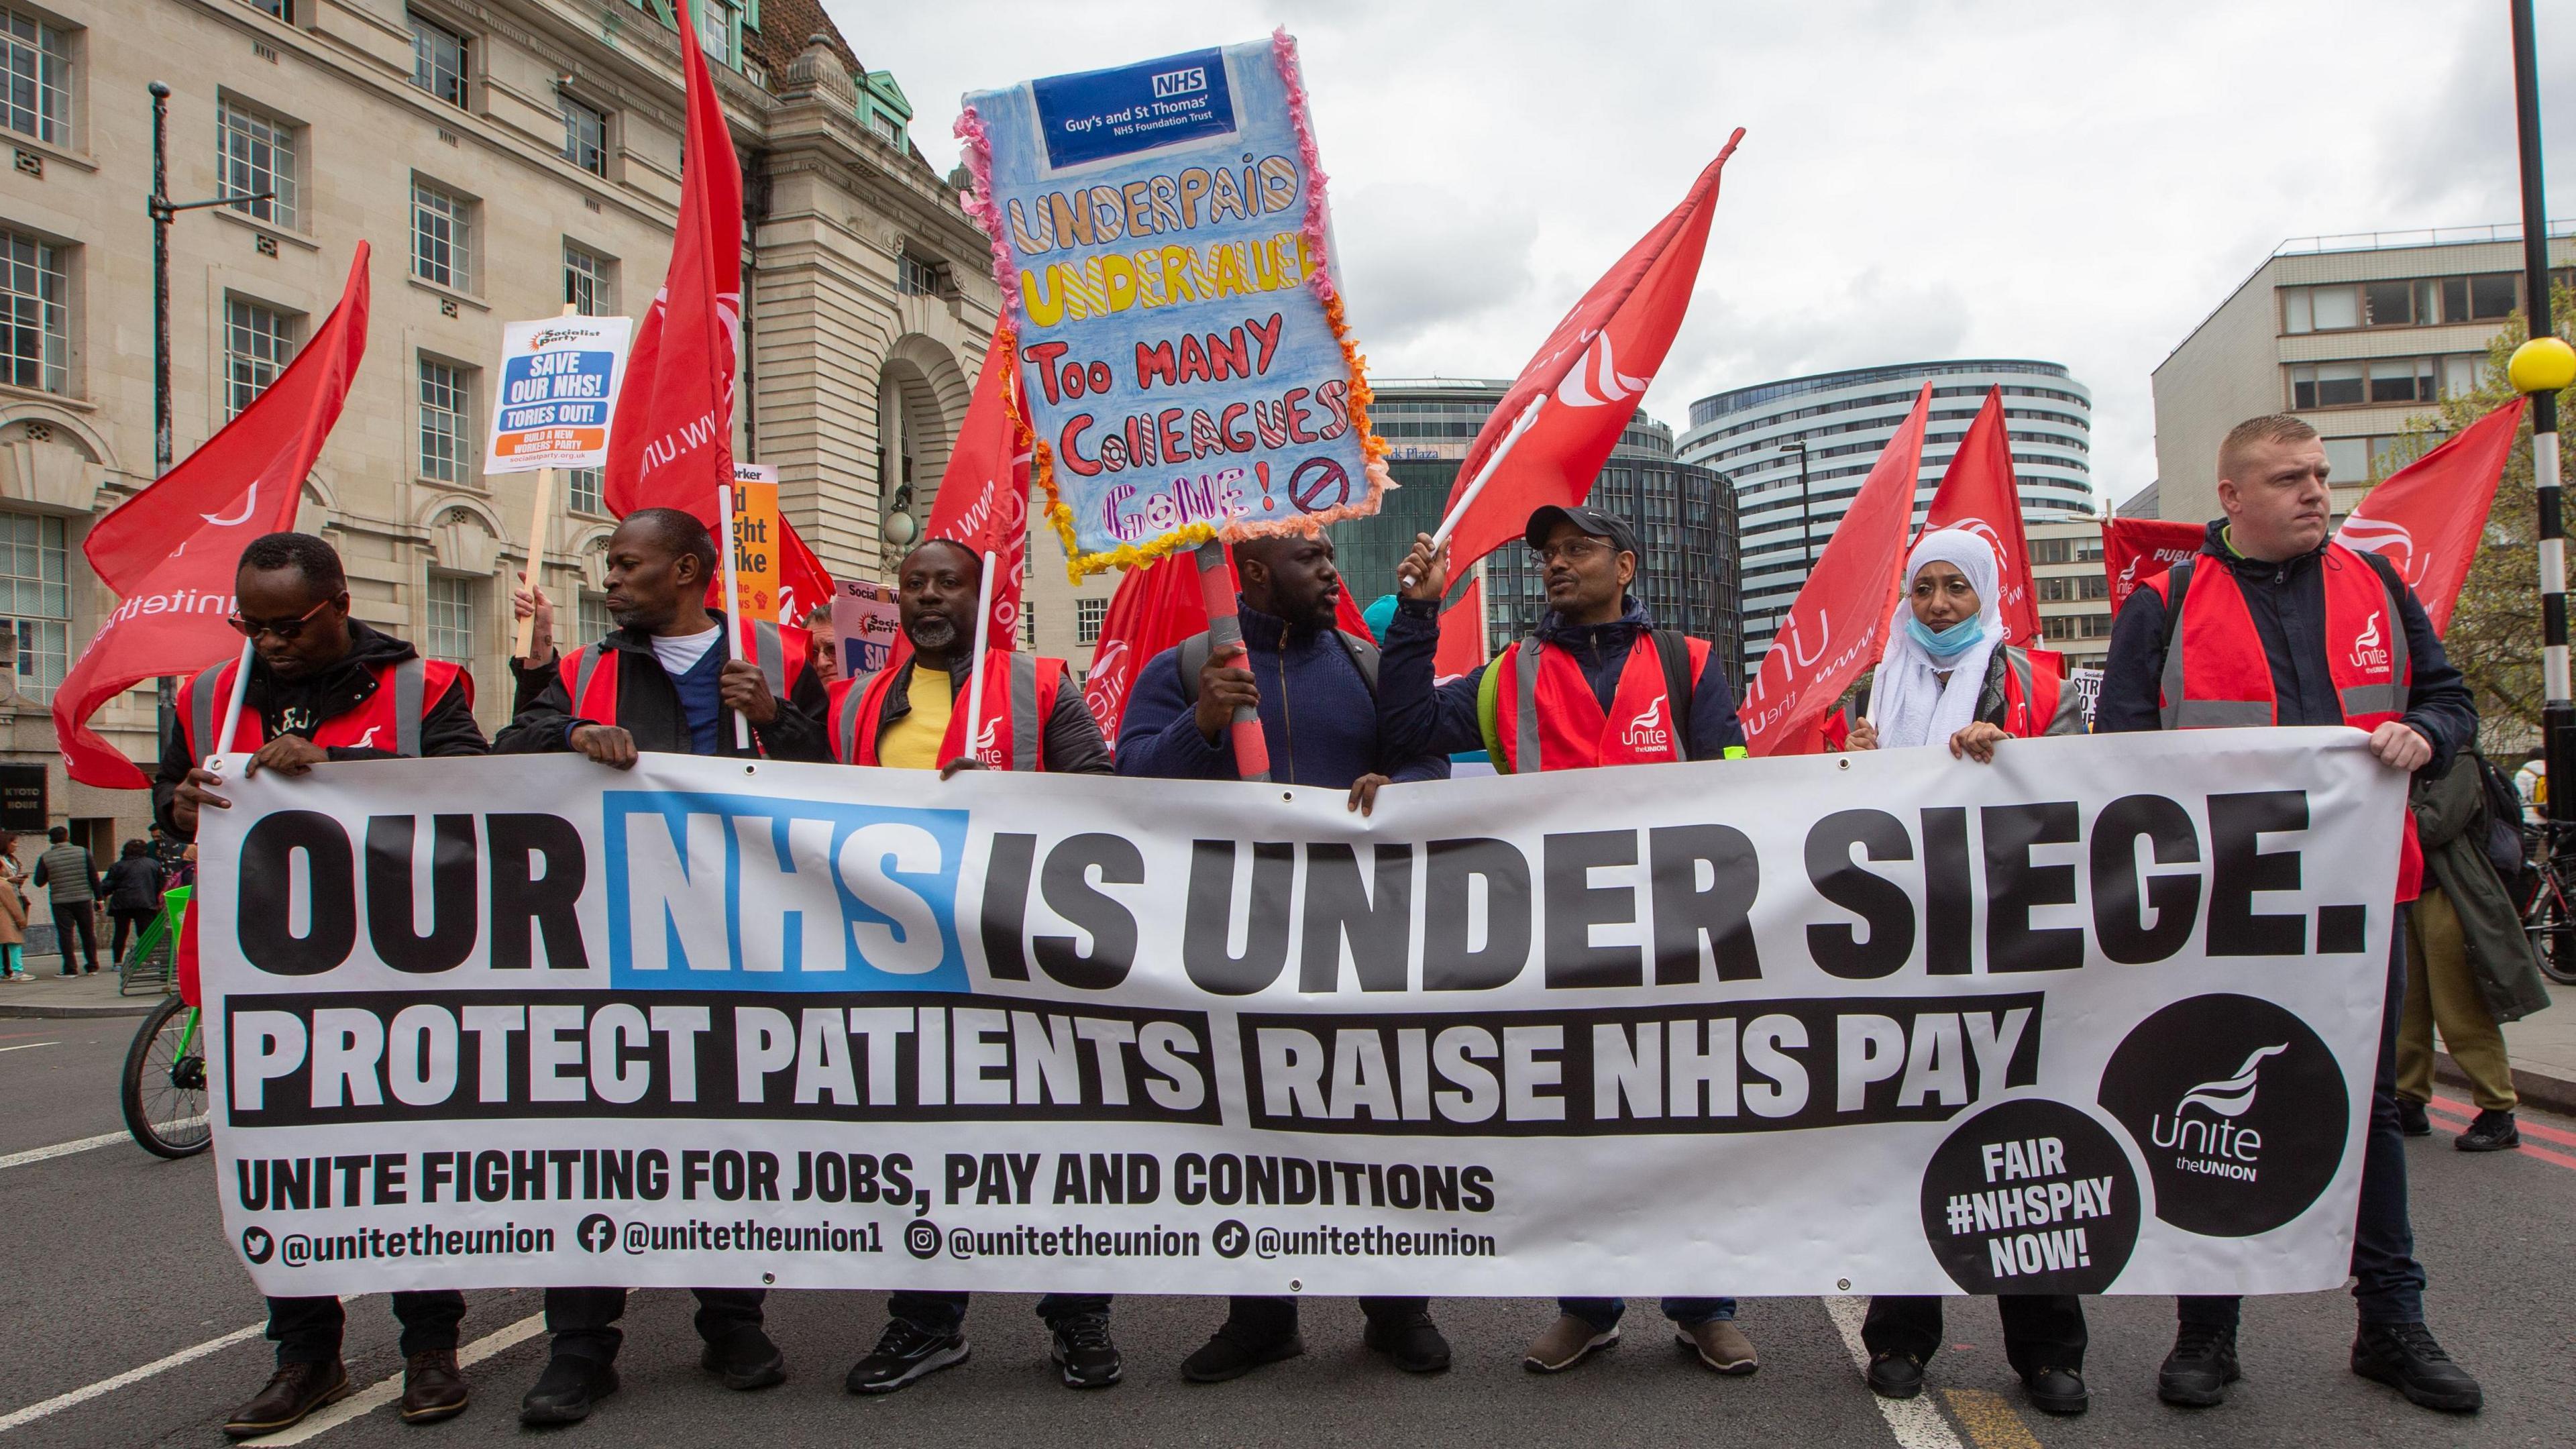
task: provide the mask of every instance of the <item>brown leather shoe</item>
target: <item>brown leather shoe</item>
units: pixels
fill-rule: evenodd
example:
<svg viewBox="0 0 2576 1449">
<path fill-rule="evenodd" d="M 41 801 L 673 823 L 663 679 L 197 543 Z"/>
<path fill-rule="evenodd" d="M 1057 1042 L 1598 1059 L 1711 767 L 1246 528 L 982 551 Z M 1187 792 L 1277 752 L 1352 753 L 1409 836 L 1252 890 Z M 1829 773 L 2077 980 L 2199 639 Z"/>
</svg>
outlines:
<svg viewBox="0 0 2576 1449">
<path fill-rule="evenodd" d="M 399 1404 L 399 1416 L 404 1422 L 415 1424 L 431 1423 L 458 1415 L 467 1407 L 471 1395 L 460 1371 L 455 1350 L 429 1350 L 411 1356 L 405 1363 L 404 1391 Z"/>
<path fill-rule="evenodd" d="M 1677 1337 L 1682 1346 L 1694 1350 L 1705 1366 L 1720 1374 L 1745 1375 L 1757 1372 L 1759 1365 L 1758 1356 L 1750 1340 L 1733 1321 L 1712 1319 L 1689 1328 L 1677 1328 Z"/>
<path fill-rule="evenodd" d="M 292 1426 L 320 1408 L 346 1395 L 350 1389 L 344 1366 L 336 1360 L 328 1363 L 291 1363 L 280 1365 L 265 1387 L 255 1397 L 233 1412 L 222 1427 L 227 1436 L 238 1439 L 252 1438 Z"/>
</svg>

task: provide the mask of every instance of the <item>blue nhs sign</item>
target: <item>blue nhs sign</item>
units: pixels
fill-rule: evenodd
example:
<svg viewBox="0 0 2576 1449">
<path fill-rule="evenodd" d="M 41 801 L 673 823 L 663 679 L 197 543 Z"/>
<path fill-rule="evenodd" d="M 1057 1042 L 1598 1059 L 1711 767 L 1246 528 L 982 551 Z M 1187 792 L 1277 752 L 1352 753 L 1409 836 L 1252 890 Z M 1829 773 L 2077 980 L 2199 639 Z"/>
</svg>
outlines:
<svg viewBox="0 0 2576 1449">
<path fill-rule="evenodd" d="M 958 882 L 969 816 L 963 811 L 885 808 L 805 799 L 706 793 L 631 791 L 606 794 L 603 824 L 608 894 L 611 983 L 617 989 L 831 991 L 969 989 L 956 924 Z"/>
</svg>

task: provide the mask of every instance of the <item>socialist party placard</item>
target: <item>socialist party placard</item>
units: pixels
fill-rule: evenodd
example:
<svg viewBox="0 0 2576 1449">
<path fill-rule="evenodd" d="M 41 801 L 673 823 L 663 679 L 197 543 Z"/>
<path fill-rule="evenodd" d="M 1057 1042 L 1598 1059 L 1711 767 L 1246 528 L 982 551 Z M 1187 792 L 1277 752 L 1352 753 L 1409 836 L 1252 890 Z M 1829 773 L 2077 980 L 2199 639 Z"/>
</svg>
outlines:
<svg viewBox="0 0 2576 1449">
<path fill-rule="evenodd" d="M 988 231 L 1023 372 L 1021 394 L 1035 442 L 1032 469 L 1077 575 L 1136 562 L 1215 537 L 1317 529 L 1337 519 L 1374 512 L 1387 475 L 1367 418 L 1368 391 L 1333 273 L 1328 207 L 1293 39 L 1273 38 L 970 94 L 961 130 L 977 190 L 970 203 Z"/>
<path fill-rule="evenodd" d="M 492 413 L 492 429 L 484 470 L 487 474 L 604 466 L 620 376 L 629 348 L 633 323 L 625 317 L 577 315 L 505 324 Z"/>
<path fill-rule="evenodd" d="M 2346 1272 L 2387 963 L 2404 778 L 2372 760 L 2358 731 L 2311 729 L 2013 741 L 1986 767 L 1925 749 L 1392 785 L 1363 818 L 1337 792 L 1255 784 L 883 770 L 651 755 L 626 773 L 567 756 L 350 763 L 238 780 L 204 826 L 199 899 L 218 1181 L 226 1229 L 268 1294 L 562 1283 L 1292 1294 L 2276 1293 L 2334 1287 Z"/>
</svg>

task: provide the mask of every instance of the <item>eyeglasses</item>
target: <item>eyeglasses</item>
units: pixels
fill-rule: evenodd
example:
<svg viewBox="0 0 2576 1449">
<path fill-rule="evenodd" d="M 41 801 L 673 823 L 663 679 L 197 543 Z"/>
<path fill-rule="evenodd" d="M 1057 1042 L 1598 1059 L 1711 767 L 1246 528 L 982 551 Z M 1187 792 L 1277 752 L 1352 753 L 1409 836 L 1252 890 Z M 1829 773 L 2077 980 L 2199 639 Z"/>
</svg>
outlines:
<svg viewBox="0 0 2576 1449">
<path fill-rule="evenodd" d="M 1538 547 L 1535 552 L 1543 564 L 1559 562 L 1579 563 L 1608 550 L 1608 544 L 1586 537 L 1581 537 Z"/>
<path fill-rule="evenodd" d="M 308 624 L 335 600 L 325 599 L 295 619 L 283 621 L 255 620 L 246 617 L 237 611 L 227 616 L 226 621 L 233 629 L 247 639 L 256 639 L 262 632 L 272 635 L 282 642 L 290 643 L 299 639 Z"/>
</svg>

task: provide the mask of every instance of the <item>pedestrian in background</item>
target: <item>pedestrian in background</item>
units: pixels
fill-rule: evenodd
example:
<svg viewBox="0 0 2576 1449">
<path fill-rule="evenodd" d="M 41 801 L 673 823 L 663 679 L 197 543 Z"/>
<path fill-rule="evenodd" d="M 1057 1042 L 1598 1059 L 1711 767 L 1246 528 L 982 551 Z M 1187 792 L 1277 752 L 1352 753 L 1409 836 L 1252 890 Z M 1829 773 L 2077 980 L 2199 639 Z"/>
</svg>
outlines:
<svg viewBox="0 0 2576 1449">
<path fill-rule="evenodd" d="M 125 957 L 129 934 L 138 941 L 159 909 L 164 874 L 145 840 L 131 839 L 124 843 L 118 860 L 103 874 L 102 887 L 114 925 L 110 959 L 121 963 Z"/>
<path fill-rule="evenodd" d="M 27 872 L 16 859 L 17 834 L 0 832 L 0 980 L 21 984 L 32 979 L 25 969 L 23 954 L 29 903 L 23 892 Z"/>
<path fill-rule="evenodd" d="M 33 878 L 34 885 L 48 889 L 64 976 L 75 975 L 71 946 L 76 933 L 90 974 L 97 971 L 94 916 L 100 880 L 87 848 L 70 844 L 68 828 L 56 825 L 49 833 L 50 847 L 40 856 Z"/>
<path fill-rule="evenodd" d="M 2426 1105 L 2432 1096 L 2434 1029 L 2470 1082 L 2478 1116 L 2454 1144 L 2466 1152 L 2518 1149 L 2517 1096 L 2500 1026 L 2550 1005 L 2538 961 L 2489 848 L 2493 826 L 2501 824 L 2518 848 L 2518 827 L 2495 819 L 2475 750 L 2462 749 L 2444 771 L 2420 773 L 2410 791 L 2410 805 L 2429 877 L 2406 926 L 2412 962 L 2397 1047 L 2397 1095 L 2401 1125 L 2407 1136 L 2431 1135 Z"/>
</svg>

